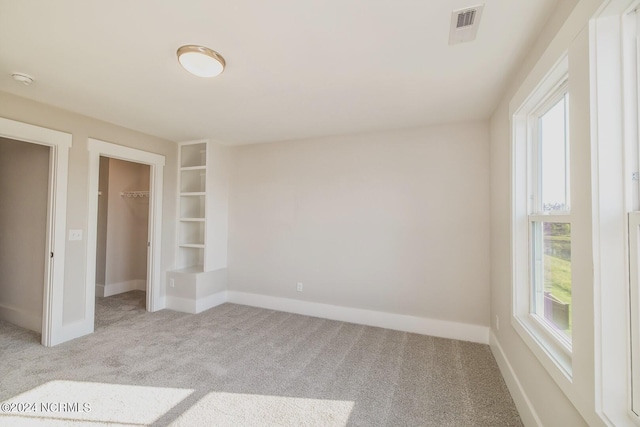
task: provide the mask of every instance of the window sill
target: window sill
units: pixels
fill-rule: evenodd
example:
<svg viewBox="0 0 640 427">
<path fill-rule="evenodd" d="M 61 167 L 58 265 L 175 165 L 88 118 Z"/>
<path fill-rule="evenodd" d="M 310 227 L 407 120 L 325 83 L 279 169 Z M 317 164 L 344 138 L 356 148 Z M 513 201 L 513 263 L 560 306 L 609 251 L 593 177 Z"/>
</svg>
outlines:
<svg viewBox="0 0 640 427">
<path fill-rule="evenodd" d="M 554 336 L 553 332 L 544 327 L 536 317 L 527 313 L 526 315 L 516 315 L 512 316 L 512 325 L 522 339 L 539 361 L 560 387 L 567 395 L 571 395 L 570 388 L 572 384 L 572 359 L 571 348 Z"/>
</svg>

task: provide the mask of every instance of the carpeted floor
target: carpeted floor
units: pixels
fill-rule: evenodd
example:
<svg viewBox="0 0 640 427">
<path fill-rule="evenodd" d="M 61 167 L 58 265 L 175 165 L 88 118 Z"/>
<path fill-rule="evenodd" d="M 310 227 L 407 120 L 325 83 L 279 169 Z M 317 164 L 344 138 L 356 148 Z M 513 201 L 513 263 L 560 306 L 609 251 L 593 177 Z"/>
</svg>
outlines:
<svg viewBox="0 0 640 427">
<path fill-rule="evenodd" d="M 96 300 L 96 333 L 52 348 L 41 347 L 38 335 L 0 321 L 0 400 L 14 407 L 4 405 L 0 417 L 0 425 L 93 426 L 139 425 L 178 426 L 251 426 L 255 425 L 292 426 L 522 426 L 519 417 L 488 346 L 394 331 L 226 303 L 196 316 L 164 310 L 153 314 L 144 312 L 144 292 L 134 292 Z"/>
</svg>

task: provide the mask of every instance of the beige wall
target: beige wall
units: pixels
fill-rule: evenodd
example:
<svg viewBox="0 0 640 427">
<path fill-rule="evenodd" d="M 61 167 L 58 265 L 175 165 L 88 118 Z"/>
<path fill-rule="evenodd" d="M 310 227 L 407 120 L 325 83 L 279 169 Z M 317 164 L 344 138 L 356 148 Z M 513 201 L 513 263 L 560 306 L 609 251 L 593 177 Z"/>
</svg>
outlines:
<svg viewBox="0 0 640 427">
<path fill-rule="evenodd" d="M 231 190 L 229 238 L 229 286 L 231 290 L 409 315 L 481 325 L 489 325 L 489 138 L 487 122 L 475 122 L 401 131 L 278 143 L 240 147 L 234 150 L 235 162 Z M 303 282 L 304 292 L 296 292 L 296 282 Z"/>
<path fill-rule="evenodd" d="M 105 286 L 137 280 L 146 280 L 149 202 L 149 198 L 127 198 L 120 195 L 121 191 L 149 191 L 150 166 L 116 159 L 108 159 L 108 193 L 101 195 L 108 199 L 105 261 Z"/>
<path fill-rule="evenodd" d="M 49 147 L 1 138 L 0 139 L 0 318 L 37 332 L 41 331 L 45 266 L 49 170 Z"/>
<path fill-rule="evenodd" d="M 85 313 L 86 269 L 87 248 L 86 243 L 86 236 L 88 221 L 88 157 L 87 142 L 89 137 L 166 156 L 166 164 L 164 170 L 164 185 L 162 217 L 161 291 L 164 297 L 166 271 L 174 268 L 176 203 L 177 147 L 175 143 L 137 132 L 111 124 L 6 93 L 0 91 L 0 117 L 6 118 L 70 133 L 74 136 L 69 156 L 69 175 L 67 213 L 67 229 L 82 229 L 84 236 L 83 241 L 66 241 L 63 313 L 63 323 L 68 324 L 84 319 Z"/>
</svg>

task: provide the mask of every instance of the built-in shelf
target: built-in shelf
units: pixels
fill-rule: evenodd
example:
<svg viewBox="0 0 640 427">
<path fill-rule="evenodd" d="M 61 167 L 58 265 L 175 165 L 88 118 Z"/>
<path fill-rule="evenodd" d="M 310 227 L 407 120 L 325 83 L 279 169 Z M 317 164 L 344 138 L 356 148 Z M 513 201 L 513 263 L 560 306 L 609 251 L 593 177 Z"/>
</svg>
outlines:
<svg viewBox="0 0 640 427">
<path fill-rule="evenodd" d="M 192 266 L 174 270 L 175 273 L 186 273 L 190 274 L 197 273 L 202 273 L 204 270 L 202 265 L 195 265 L 197 266 Z"/>
<path fill-rule="evenodd" d="M 181 144 L 180 149 L 180 167 L 183 168 L 203 166 L 206 166 L 206 142 L 197 142 L 195 143 L 187 143 Z"/>
<path fill-rule="evenodd" d="M 200 273 L 206 271 L 205 255 L 206 247 L 205 231 L 207 214 L 206 210 L 207 160 L 208 141 L 195 141 L 182 143 L 179 147 L 178 196 L 179 218 L 178 235 L 178 247 L 176 265 L 178 271 L 186 273 Z"/>
<path fill-rule="evenodd" d="M 204 249 L 206 245 L 202 244 L 180 244 L 179 247 L 183 248 L 187 248 Z"/>
</svg>

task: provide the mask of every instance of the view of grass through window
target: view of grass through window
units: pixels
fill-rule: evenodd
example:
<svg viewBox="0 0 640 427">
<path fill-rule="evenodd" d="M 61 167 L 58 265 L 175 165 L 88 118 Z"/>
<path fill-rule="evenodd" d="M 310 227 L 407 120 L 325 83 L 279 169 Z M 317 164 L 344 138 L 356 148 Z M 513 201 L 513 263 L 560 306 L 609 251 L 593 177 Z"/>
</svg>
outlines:
<svg viewBox="0 0 640 427">
<path fill-rule="evenodd" d="M 570 337 L 572 328 L 571 321 L 571 300 L 572 292 L 571 269 L 571 225 L 567 223 L 548 223 L 543 223 L 544 267 L 544 317 L 560 330 Z"/>
</svg>

